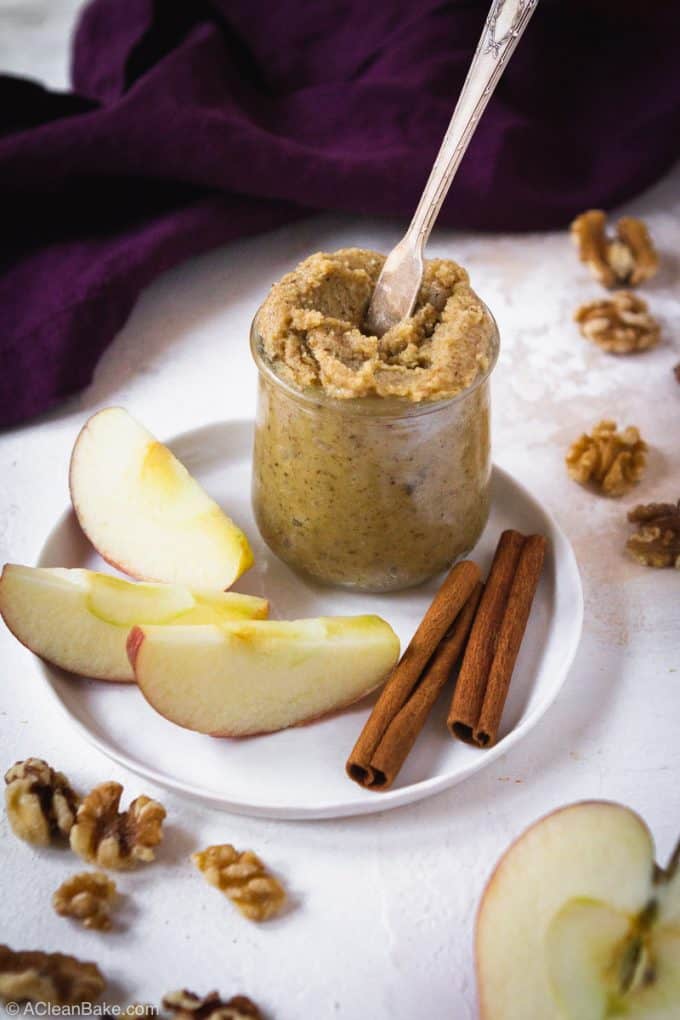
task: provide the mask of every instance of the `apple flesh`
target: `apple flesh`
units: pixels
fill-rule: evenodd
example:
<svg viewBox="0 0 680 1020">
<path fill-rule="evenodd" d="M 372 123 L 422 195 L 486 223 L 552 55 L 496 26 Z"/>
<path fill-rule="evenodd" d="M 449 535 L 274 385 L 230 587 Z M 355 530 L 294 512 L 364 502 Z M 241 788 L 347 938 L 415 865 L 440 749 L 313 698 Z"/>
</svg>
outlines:
<svg viewBox="0 0 680 1020">
<path fill-rule="evenodd" d="M 134 682 L 134 674 L 126 652 L 126 643 L 131 627 L 143 623 L 158 625 L 198 625 L 245 617 L 265 618 L 269 609 L 266 600 L 236 593 L 193 591 L 181 586 L 133 582 L 82 569 L 38 568 L 7 564 L 0 578 L 0 613 L 11 632 L 34 653 L 68 671 L 97 679 Z"/>
<path fill-rule="evenodd" d="M 486 887 L 478 912 L 476 938 L 477 977 L 482 1020 L 604 1020 L 624 1015 L 637 1020 L 670 1020 L 680 1017 L 680 881 L 676 858 L 665 872 L 654 864 L 654 845 L 648 829 L 638 815 L 623 806 L 607 802 L 583 802 L 556 811 L 527 830 L 504 855 Z"/>
<path fill-rule="evenodd" d="M 128 651 L 140 689 L 150 704 L 161 714 L 182 727 L 217 736 L 234 737 L 275 731 L 318 718 L 358 700 L 380 684 L 395 664 L 399 654 L 399 640 L 389 625 L 376 615 L 347 618 L 321 618 L 286 622 L 250 620 L 224 622 L 218 626 L 164 628 L 151 626 L 136 627 L 129 636 Z"/>
<path fill-rule="evenodd" d="M 546 941 L 546 962 L 555 997 L 562 1006 L 565 1017 L 589 1020 L 618 1016 L 671 1018 L 680 1016 L 680 929 L 656 924 L 658 901 L 654 895 L 648 907 L 637 915 L 629 915 L 602 902 L 577 900 L 570 901 L 557 914 L 549 926 Z"/>
<path fill-rule="evenodd" d="M 101 556 L 124 573 L 135 578 L 185 585 L 193 589 L 227 589 L 254 561 L 246 536 L 205 492 L 170 451 L 120 407 L 103 409 L 88 420 L 77 439 L 71 459 L 69 484 L 73 506 L 83 531 Z"/>
</svg>

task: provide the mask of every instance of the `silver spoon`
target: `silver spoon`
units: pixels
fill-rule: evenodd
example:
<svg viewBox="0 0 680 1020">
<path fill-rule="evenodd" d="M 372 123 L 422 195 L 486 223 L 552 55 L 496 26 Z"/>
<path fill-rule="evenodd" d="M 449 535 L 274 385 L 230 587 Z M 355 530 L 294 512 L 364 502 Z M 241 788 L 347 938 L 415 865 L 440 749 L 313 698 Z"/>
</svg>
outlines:
<svg viewBox="0 0 680 1020">
<path fill-rule="evenodd" d="M 379 277 L 368 309 L 366 324 L 368 333 L 380 337 L 398 322 L 412 314 L 421 284 L 424 265 L 424 248 L 449 188 L 483 112 L 508 62 L 534 11 L 538 0 L 494 0 L 456 107 L 413 218 L 403 238 L 389 254 Z"/>
</svg>

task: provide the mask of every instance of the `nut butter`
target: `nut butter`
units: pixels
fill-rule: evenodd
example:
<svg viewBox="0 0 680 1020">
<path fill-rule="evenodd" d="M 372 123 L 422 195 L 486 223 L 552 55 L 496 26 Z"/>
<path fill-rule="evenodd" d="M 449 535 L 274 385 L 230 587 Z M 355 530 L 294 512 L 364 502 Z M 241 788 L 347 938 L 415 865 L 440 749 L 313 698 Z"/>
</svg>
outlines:
<svg viewBox="0 0 680 1020">
<path fill-rule="evenodd" d="M 473 547 L 486 523 L 489 507 L 490 448 L 488 379 L 497 358 L 498 336 L 493 318 L 471 288 L 465 270 L 448 260 L 428 261 L 415 312 L 379 339 L 361 331 L 368 303 L 384 260 L 381 254 L 346 248 L 333 254 L 314 254 L 276 284 L 256 316 L 251 333 L 251 349 L 260 373 L 253 476 L 253 504 L 260 532 L 274 552 L 293 567 L 322 582 L 371 591 L 395 590 L 416 584 L 441 571 Z"/>
</svg>

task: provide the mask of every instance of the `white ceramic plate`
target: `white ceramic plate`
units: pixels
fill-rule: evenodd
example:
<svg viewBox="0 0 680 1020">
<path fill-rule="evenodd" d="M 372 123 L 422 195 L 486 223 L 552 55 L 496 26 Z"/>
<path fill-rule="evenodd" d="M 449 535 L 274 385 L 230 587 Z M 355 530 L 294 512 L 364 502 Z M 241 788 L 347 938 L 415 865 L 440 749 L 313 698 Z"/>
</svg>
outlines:
<svg viewBox="0 0 680 1020">
<path fill-rule="evenodd" d="M 80 732 L 103 753 L 141 775 L 170 788 L 203 798 L 230 811 L 277 818 L 328 818 L 380 811 L 421 799 L 456 784 L 505 753 L 536 725 L 558 694 L 576 652 L 582 624 L 583 602 L 579 573 L 571 546 L 554 520 L 525 489 L 502 470 L 494 468 L 491 520 L 472 556 L 486 572 L 499 534 L 505 527 L 547 535 L 550 549 L 504 711 L 500 741 L 490 750 L 478 750 L 450 738 L 444 725 L 451 691 L 442 696 L 391 791 L 368 793 L 345 777 L 344 763 L 374 702 L 372 698 L 324 720 L 276 734 L 235 740 L 213 738 L 182 729 L 156 714 L 134 685 L 119 685 L 73 677 L 49 665 L 41 664 L 49 686 Z M 215 424 L 180 436 L 169 445 L 191 472 L 247 532 L 252 542 L 256 564 L 236 585 L 239 590 L 268 597 L 273 618 L 378 612 L 398 631 L 404 649 L 438 586 L 437 580 L 414 590 L 389 595 L 366 595 L 318 586 L 300 578 L 273 555 L 260 538 L 250 507 L 251 422 Z M 90 547 L 70 510 L 61 518 L 45 544 L 39 562 L 43 566 L 85 567 L 112 572 Z"/>
</svg>

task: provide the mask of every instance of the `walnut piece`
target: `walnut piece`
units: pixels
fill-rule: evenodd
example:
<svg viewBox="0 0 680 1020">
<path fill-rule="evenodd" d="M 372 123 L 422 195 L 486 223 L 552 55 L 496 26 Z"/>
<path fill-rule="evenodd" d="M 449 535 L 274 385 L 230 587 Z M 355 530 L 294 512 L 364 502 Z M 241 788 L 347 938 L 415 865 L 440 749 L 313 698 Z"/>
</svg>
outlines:
<svg viewBox="0 0 680 1020">
<path fill-rule="evenodd" d="M 192 992 L 185 990 L 179 990 L 167 994 L 162 1001 L 163 1008 L 170 1011 L 173 1020 L 262 1020 L 262 1014 L 254 1002 L 245 996 L 239 995 L 231 998 L 227 1001 L 223 1001 L 217 992 L 213 992 L 204 997 L 199 996 Z"/>
<path fill-rule="evenodd" d="M 254 921 L 263 921 L 278 912 L 286 902 L 286 893 L 277 879 L 269 873 L 257 855 L 251 851 L 239 852 L 230 844 L 211 846 L 204 850 L 193 854 L 191 859 L 208 881 L 230 898 L 244 916 Z"/>
<path fill-rule="evenodd" d="M 14 951 L 5 945 L 0 945 L 0 997 L 8 1001 L 22 1001 L 45 1002 L 60 1005 L 74 1005 L 93 1002 L 100 996 L 105 986 L 105 980 L 95 963 L 81 961 L 72 956 L 56 953 L 47 953 L 40 951 Z"/>
<path fill-rule="evenodd" d="M 577 247 L 581 261 L 587 265 L 595 277 L 606 287 L 635 286 L 654 275 L 658 271 L 659 259 L 644 221 L 630 217 L 621 218 L 616 225 L 616 236 L 612 238 L 606 233 L 606 214 L 601 210 L 590 210 L 575 218 L 570 229 L 572 238 Z"/>
<path fill-rule="evenodd" d="M 620 496 L 638 482 L 645 469 L 647 445 L 641 438 L 638 429 L 631 426 L 619 433 L 615 421 L 604 420 L 592 429 L 591 435 L 584 434 L 572 444 L 565 458 L 570 477 L 581 484 L 591 483 L 608 496 Z"/>
<path fill-rule="evenodd" d="M 680 363 L 679 363 L 673 367 L 675 368 L 673 369 L 676 380 L 680 383 Z"/>
<path fill-rule="evenodd" d="M 74 918 L 82 922 L 85 927 L 104 931 L 111 927 L 110 910 L 116 894 L 116 884 L 102 872 L 81 872 L 67 879 L 53 894 L 52 901 L 55 911 L 60 915 Z"/>
<path fill-rule="evenodd" d="M 574 316 L 582 334 L 605 350 L 611 353 L 622 354 L 649 349 L 658 343 L 660 332 L 659 322 L 649 313 L 647 303 L 629 291 L 619 291 L 609 299 L 590 302 L 579 307 Z"/>
<path fill-rule="evenodd" d="M 79 799 L 63 774 L 54 770 L 42 759 L 30 758 L 16 763 L 5 773 L 5 798 L 8 818 L 13 831 L 18 838 L 37 846 L 48 846 L 54 837 L 68 837 L 75 818 Z"/>
<path fill-rule="evenodd" d="M 83 860 L 105 868 L 122 869 L 134 866 L 138 860 L 146 862 L 154 859 L 153 848 L 162 841 L 162 825 L 166 812 L 160 803 L 145 796 L 136 797 L 126 812 L 118 812 L 123 787 L 117 782 L 106 782 L 94 788 L 83 800 L 78 809 L 76 820 L 70 834 L 71 847 Z"/>
<path fill-rule="evenodd" d="M 645 505 L 640 504 L 628 513 L 628 521 L 642 525 L 627 541 L 626 548 L 638 562 L 648 566 L 660 568 L 673 567 L 680 569 L 680 499 L 677 504 L 667 503 L 653 503 Z"/>
</svg>

